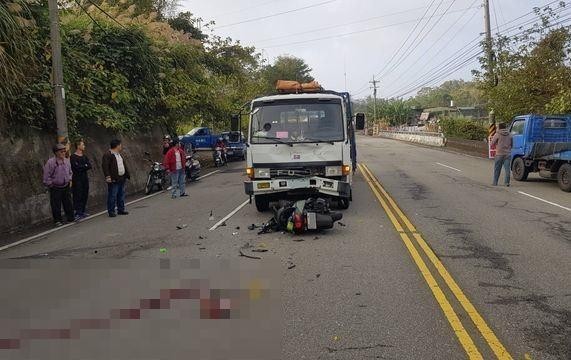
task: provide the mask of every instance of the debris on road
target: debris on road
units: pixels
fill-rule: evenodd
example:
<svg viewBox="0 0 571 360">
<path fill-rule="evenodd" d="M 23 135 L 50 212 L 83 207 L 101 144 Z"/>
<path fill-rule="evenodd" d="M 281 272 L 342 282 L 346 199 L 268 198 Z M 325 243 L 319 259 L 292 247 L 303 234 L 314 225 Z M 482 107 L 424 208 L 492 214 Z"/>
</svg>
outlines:
<svg viewBox="0 0 571 360">
<path fill-rule="evenodd" d="M 196 243 L 197 246 L 200 246 L 202 244 L 200 243 Z"/>
<path fill-rule="evenodd" d="M 213 211 L 212 209 L 209 216 L 209 221 L 213 221 L 215 220 L 214 216 Z"/>
<path fill-rule="evenodd" d="M 341 222 L 338 222 L 339 225 L 343 227 L 346 227 L 347 225 Z"/>
<path fill-rule="evenodd" d="M 165 248 L 161 248 L 159 249 L 160 253 L 167 253 L 167 249 Z"/>
<path fill-rule="evenodd" d="M 322 275 L 318 273 L 317 275 L 316 273 L 316 278 L 318 278 Z"/>
<path fill-rule="evenodd" d="M 297 238 L 299 239 L 295 239 L 292 241 L 297 242 L 302 242 L 306 240 L 302 238 Z"/>
<path fill-rule="evenodd" d="M 287 266 L 288 269 L 292 269 L 296 267 L 296 265 L 292 262 L 288 261 Z"/>
<path fill-rule="evenodd" d="M 240 249 L 239 252 L 240 252 L 240 256 L 252 259 L 259 259 L 257 260 L 261 259 L 261 257 L 250 255 L 249 255 L 245 253 L 244 253 L 243 249 Z"/>
<path fill-rule="evenodd" d="M 224 222 L 218 226 L 223 227 L 227 226 L 226 222 Z"/>
<path fill-rule="evenodd" d="M 189 226 L 186 224 L 181 224 L 183 225 L 178 225 L 175 227 L 179 230 L 183 229 Z"/>
<path fill-rule="evenodd" d="M 199 247 L 199 250 L 206 250 L 206 247 Z"/>
<path fill-rule="evenodd" d="M 201 240 L 206 239 L 202 236 L 198 236 L 199 239 Z"/>
<path fill-rule="evenodd" d="M 240 226 L 236 226 L 235 230 L 236 228 L 236 230 L 240 230 Z"/>
<path fill-rule="evenodd" d="M 258 249 L 253 249 L 252 252 L 261 252 L 259 253 L 263 252 L 267 252 L 268 251 L 267 249 L 263 249 L 257 248 Z"/>
<path fill-rule="evenodd" d="M 319 236 L 316 236 L 312 239 L 314 240 L 318 240 L 319 238 Z"/>
<path fill-rule="evenodd" d="M 360 296 L 361 294 L 361 292 L 358 292 L 354 295 Z"/>
<path fill-rule="evenodd" d="M 254 224 L 252 224 L 248 226 L 248 230 L 250 230 L 251 231 L 256 229 L 260 227 Z"/>
<path fill-rule="evenodd" d="M 239 235 L 239 233 L 237 232 L 233 232 L 232 235 L 235 236 Z"/>
</svg>

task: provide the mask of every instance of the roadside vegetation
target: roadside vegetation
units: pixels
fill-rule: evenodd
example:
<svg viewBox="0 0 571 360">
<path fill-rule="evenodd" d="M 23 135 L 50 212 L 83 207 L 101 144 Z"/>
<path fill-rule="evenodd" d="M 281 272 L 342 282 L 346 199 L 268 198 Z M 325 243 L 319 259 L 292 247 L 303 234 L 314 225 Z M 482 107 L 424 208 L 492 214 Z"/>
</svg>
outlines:
<svg viewBox="0 0 571 360">
<path fill-rule="evenodd" d="M 296 78 L 302 80 L 312 79 L 310 67 L 301 59 L 283 55 L 273 64 L 266 63 L 255 48 L 244 46 L 237 40 L 217 37 L 210 32 L 211 23 L 206 24 L 189 12 L 177 13 L 178 0 L 61 0 L 60 15 L 67 113 L 71 136 L 76 137 L 91 126 L 98 126 L 116 132 L 140 132 L 158 126 L 169 132 L 198 125 L 206 125 L 221 128 L 227 125 L 231 114 L 252 97 L 271 91 L 278 77 Z M 51 50 L 49 42 L 49 24 L 47 0 L 10 0 L 0 4 L 0 128 L 5 135 L 24 134 L 30 127 L 54 132 L 55 120 L 50 80 L 51 68 Z"/>
</svg>

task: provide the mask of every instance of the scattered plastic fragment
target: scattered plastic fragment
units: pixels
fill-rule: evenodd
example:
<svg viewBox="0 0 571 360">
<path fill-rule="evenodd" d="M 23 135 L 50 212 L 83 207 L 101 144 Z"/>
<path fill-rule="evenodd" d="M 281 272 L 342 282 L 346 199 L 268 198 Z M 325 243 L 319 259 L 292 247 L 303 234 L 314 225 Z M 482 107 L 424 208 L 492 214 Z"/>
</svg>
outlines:
<svg viewBox="0 0 571 360">
<path fill-rule="evenodd" d="M 354 294 L 358 296 L 361 295 L 361 292 L 357 292 L 358 293 Z"/>
<path fill-rule="evenodd" d="M 318 278 L 322 275 L 318 273 L 317 275 L 316 273 L 316 278 Z"/>
<path fill-rule="evenodd" d="M 238 226 L 234 229 L 239 230 L 240 230 L 240 226 Z"/>
<path fill-rule="evenodd" d="M 292 269 L 296 267 L 296 265 L 294 263 L 290 262 L 288 262 L 288 266 L 287 267 L 288 269 Z"/>
<path fill-rule="evenodd" d="M 336 341 L 340 340 L 340 337 L 338 336 L 333 336 L 333 340 Z"/>
<path fill-rule="evenodd" d="M 183 229 L 189 226 L 186 224 L 181 224 L 183 225 L 178 225 L 175 227 L 179 230 Z"/>
<path fill-rule="evenodd" d="M 341 222 L 338 222 L 338 224 L 342 227 L 346 227 L 346 224 Z"/>
<path fill-rule="evenodd" d="M 206 250 L 206 247 L 199 247 L 199 250 Z"/>
<path fill-rule="evenodd" d="M 305 239 L 299 238 L 300 239 L 295 239 L 292 241 L 297 242 L 301 242 L 305 241 Z"/>
<path fill-rule="evenodd" d="M 165 248 L 160 248 L 159 252 L 160 250 L 160 253 L 166 253 L 167 251 L 167 249 Z"/>
<path fill-rule="evenodd" d="M 241 249 L 239 250 L 240 256 L 252 259 L 261 259 L 261 257 L 250 255 L 247 254 Z"/>
<path fill-rule="evenodd" d="M 253 249 L 252 252 L 261 252 L 259 253 L 263 252 L 267 252 L 269 250 L 265 249 Z"/>
<path fill-rule="evenodd" d="M 209 221 L 213 221 L 215 220 L 213 212 L 213 210 L 211 210 L 209 218 Z"/>
<path fill-rule="evenodd" d="M 236 232 L 233 232 L 232 235 L 234 236 L 236 236 L 240 233 Z"/>
<path fill-rule="evenodd" d="M 222 222 L 224 223 L 220 224 L 221 227 L 227 226 L 226 222 Z"/>
<path fill-rule="evenodd" d="M 202 236 L 197 237 L 201 240 L 202 240 L 205 238 Z"/>
</svg>

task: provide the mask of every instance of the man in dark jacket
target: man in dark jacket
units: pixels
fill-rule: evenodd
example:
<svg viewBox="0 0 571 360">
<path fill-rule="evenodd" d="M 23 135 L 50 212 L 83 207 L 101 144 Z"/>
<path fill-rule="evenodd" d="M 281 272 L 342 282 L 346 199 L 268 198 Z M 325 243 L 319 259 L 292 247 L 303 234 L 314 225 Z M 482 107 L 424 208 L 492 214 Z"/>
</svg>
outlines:
<svg viewBox="0 0 571 360">
<path fill-rule="evenodd" d="M 109 217 L 115 217 L 118 215 L 128 215 L 128 213 L 125 209 L 125 181 L 131 178 L 126 163 L 121 155 L 122 147 L 121 140 L 115 139 L 110 142 L 110 148 L 109 152 L 105 153 L 102 160 L 102 166 L 105 179 L 108 185 L 108 190 L 107 205 Z M 115 208 L 117 208 L 117 212 L 115 212 Z"/>
<path fill-rule="evenodd" d="M 492 146 L 496 146 L 496 154 L 494 160 L 494 170 L 493 185 L 497 187 L 502 167 L 504 167 L 505 177 L 504 184 L 509 187 L 510 185 L 511 150 L 513 144 L 513 140 L 511 135 L 507 129 L 505 123 L 500 123 L 498 127 L 498 131 L 492 139 L 491 144 Z"/>
<path fill-rule="evenodd" d="M 84 154 L 85 148 L 85 144 L 83 140 L 75 141 L 76 152 L 70 156 L 71 165 L 73 172 L 72 183 L 73 201 L 76 220 L 82 219 L 88 216 L 86 212 L 86 208 L 89 192 L 89 185 L 88 172 L 92 167 L 88 157 Z"/>
<path fill-rule="evenodd" d="M 69 159 L 66 158 L 66 145 L 59 143 L 53 149 L 54 157 L 50 158 L 46 163 L 43 170 L 43 184 L 49 188 L 50 198 L 50 204 L 55 225 L 59 226 L 63 225 L 63 221 L 61 212 L 62 204 L 67 219 L 70 223 L 74 221 L 73 207 L 71 198 L 70 185 L 72 178 L 72 171 Z"/>
</svg>

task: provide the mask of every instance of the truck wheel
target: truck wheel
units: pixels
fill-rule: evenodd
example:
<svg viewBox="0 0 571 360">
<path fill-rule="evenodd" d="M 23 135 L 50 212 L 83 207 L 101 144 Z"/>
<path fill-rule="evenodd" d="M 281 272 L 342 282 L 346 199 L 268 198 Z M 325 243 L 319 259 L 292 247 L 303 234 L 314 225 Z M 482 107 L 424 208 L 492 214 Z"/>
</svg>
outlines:
<svg viewBox="0 0 571 360">
<path fill-rule="evenodd" d="M 557 177 L 559 186 L 563 191 L 567 192 L 571 192 L 571 164 L 563 164 L 560 168 L 558 172 L 558 176 Z"/>
<path fill-rule="evenodd" d="M 512 164 L 512 174 L 514 178 L 518 181 L 526 181 L 529 174 L 529 170 L 525 165 L 524 160 L 520 157 L 516 157 L 518 158 L 515 158 Z"/>
<path fill-rule="evenodd" d="M 258 211 L 259 212 L 264 212 L 270 209 L 269 208 L 270 201 L 268 196 L 260 195 L 256 195 L 255 198 L 255 204 Z"/>
<path fill-rule="evenodd" d="M 349 208 L 350 206 L 350 199 L 348 198 L 338 198 L 338 205 L 339 209 L 340 209 L 344 210 Z"/>
</svg>

